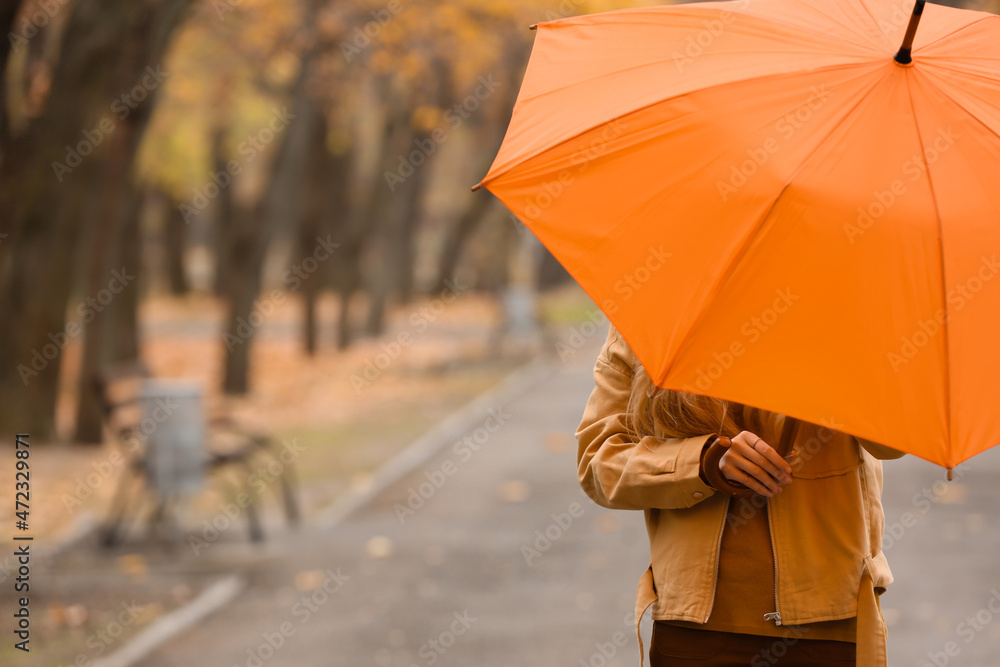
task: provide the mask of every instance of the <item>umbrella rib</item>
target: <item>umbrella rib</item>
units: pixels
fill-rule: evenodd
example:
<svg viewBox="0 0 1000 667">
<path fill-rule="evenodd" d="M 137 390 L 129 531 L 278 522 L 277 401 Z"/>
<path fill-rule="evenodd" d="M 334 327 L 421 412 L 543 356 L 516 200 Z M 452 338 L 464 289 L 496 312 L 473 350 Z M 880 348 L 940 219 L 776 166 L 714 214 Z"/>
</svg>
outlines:
<svg viewBox="0 0 1000 667">
<path fill-rule="evenodd" d="M 994 14 L 988 14 L 988 15 L 966 24 L 962 25 L 951 32 L 941 36 L 926 44 L 921 45 L 919 49 L 926 49 L 964 30 L 987 20 L 999 18 Z M 917 50 L 915 46 L 913 50 Z"/>
<path fill-rule="evenodd" d="M 608 76 L 617 76 L 626 71 L 661 65 L 667 62 L 675 56 L 671 56 L 640 64 L 634 65 L 590 79 L 564 85 L 544 91 L 518 101 L 518 103 L 527 102 L 586 83 L 592 82 L 597 78 Z M 783 22 L 774 17 L 751 14 L 743 14 L 743 16 L 789 28 L 799 27 L 792 23 Z M 810 46 L 820 41 L 827 41 L 842 50 L 844 46 L 843 42 L 830 38 L 828 41 L 825 35 L 814 35 L 814 41 L 810 42 Z M 860 42 L 853 42 L 852 45 L 862 49 L 874 58 L 880 53 L 872 50 L 870 45 Z M 599 22 L 595 20 L 588 23 L 595 26 L 610 25 L 620 25 L 620 22 L 616 23 L 608 21 Z M 579 17 L 574 17 L 551 22 L 556 23 L 565 22 L 569 25 L 576 25 L 570 22 Z M 702 10 L 695 5 L 688 5 L 684 9 Z M 799 54 L 780 52 L 790 57 L 794 57 Z M 862 60 L 855 64 L 861 64 L 870 61 Z M 647 11 L 642 8 L 637 11 Z M 621 10 L 626 13 L 631 10 Z M 835 22 L 839 25 L 844 26 L 839 22 Z M 618 12 L 608 12 L 614 14 Z M 853 34 L 857 34 L 849 30 Z"/>
<path fill-rule="evenodd" d="M 691 95 L 698 94 L 724 86 L 739 85 L 752 83 L 774 77 L 823 73 L 835 71 L 839 69 L 860 68 L 867 66 L 874 69 L 882 66 L 892 58 L 887 58 L 884 63 L 882 60 L 863 61 L 855 63 L 842 63 L 818 68 L 806 71 L 790 71 L 764 74 L 734 81 L 728 81 L 680 93 L 656 100 L 603 121 L 596 125 L 584 129 L 555 143 L 544 147 L 534 153 L 507 166 L 495 174 L 483 178 L 480 184 L 484 187 L 509 173 L 513 170 L 548 152 L 575 140 L 589 132 L 598 128 L 643 112 L 657 105 L 673 101 Z M 518 110 L 516 105 L 514 112 Z"/>
<path fill-rule="evenodd" d="M 1000 132 L 992 128 L 975 113 L 966 106 L 949 94 L 947 90 L 938 85 L 931 79 L 928 78 L 924 80 L 928 83 L 927 84 L 933 87 L 946 98 L 964 111 L 981 126 L 1000 140 Z M 979 74 L 960 70 L 953 70 L 979 78 L 987 79 Z M 970 93 L 969 94 L 978 99 L 983 99 Z"/>
<path fill-rule="evenodd" d="M 568 17 L 546 22 L 538 25 L 549 25 L 561 24 L 577 26 L 585 22 L 592 25 L 609 25 L 611 21 L 606 20 L 611 15 L 660 14 L 668 6 L 662 6 L 659 11 L 644 7 L 627 8 L 588 15 Z M 856 27 L 842 22 L 821 11 L 823 18 L 844 29 L 843 35 L 831 36 L 830 40 L 840 47 L 844 46 L 844 40 L 850 37 L 853 45 L 868 49 L 872 46 L 865 33 L 857 31 Z M 725 10 L 746 18 L 750 18 L 775 25 L 796 30 L 803 30 L 802 24 L 783 20 L 783 15 L 765 15 L 740 11 L 740 7 Z M 697 0 L 688 4 L 669 6 L 669 11 L 675 10 L 692 11 L 708 15 L 709 6 L 700 6 Z M 814 9 L 810 3 L 804 0 L 795 0 L 801 4 Z M 828 35 L 812 33 L 812 37 L 826 39 Z M 872 19 L 874 25 L 879 24 L 865 7 L 866 12 Z M 893 46 L 886 35 L 882 35 L 888 46 Z M 601 17 L 605 19 L 599 22 L 595 17 Z M 635 21 L 642 25 L 643 21 Z"/>
<path fill-rule="evenodd" d="M 952 432 L 952 411 L 951 372 L 950 363 L 951 353 L 949 329 L 950 321 L 947 296 L 948 292 L 945 268 L 944 237 L 943 228 L 937 194 L 930 169 L 931 165 L 928 161 L 923 139 L 917 117 L 909 75 L 906 81 L 912 116 L 919 144 L 934 208 L 938 231 L 938 240 L 941 283 L 941 298 L 944 317 L 941 328 L 944 348 L 945 423 L 950 455 L 950 445 L 954 440 Z M 953 467 L 949 462 L 949 470 Z"/>
<path fill-rule="evenodd" d="M 988 76 L 985 74 L 968 68 L 961 65 L 956 65 L 954 60 L 947 57 L 930 55 L 925 54 L 921 61 L 922 69 L 934 71 L 941 70 L 945 73 L 953 73 L 974 79 L 978 79 L 992 83 L 996 81 L 995 71 L 991 72 L 994 76 Z M 988 60 L 1000 61 L 1000 57 L 996 57 Z M 985 57 L 979 60 L 987 60 Z"/>
<path fill-rule="evenodd" d="M 844 116 L 824 139 L 822 139 L 802 161 L 786 181 L 765 212 L 756 223 L 753 229 L 746 237 L 742 245 L 729 261 L 724 271 L 720 272 L 720 276 L 713 288 L 713 292 L 718 292 L 724 288 L 743 261 L 750 247 L 767 221 L 782 197 L 808 162 L 831 138 L 842 125 L 859 109 L 891 73 L 888 73 L 876 81 Z M 657 384 L 662 386 L 677 360 L 681 358 L 693 339 L 695 332 L 710 310 L 710 305 L 706 305 L 698 314 L 688 329 L 670 363 L 660 375 Z"/>
<path fill-rule="evenodd" d="M 859 3 L 862 6 L 874 25 L 879 26 L 879 22 L 871 11 L 868 7 L 866 2 L 863 0 Z M 884 31 L 880 29 L 878 32 L 882 37 L 886 44 L 891 48 L 894 46 L 892 42 Z"/>
<path fill-rule="evenodd" d="M 829 14 L 822 14 L 828 20 L 844 28 L 847 34 L 855 35 L 862 39 L 866 38 L 865 33 L 859 33 L 856 26 L 838 20 Z M 806 0 L 799 0 L 799 4 L 814 9 L 818 9 L 813 3 Z M 865 11 L 877 26 L 877 22 L 869 10 L 865 6 Z M 891 44 L 886 36 L 880 31 L 887 45 L 891 47 Z M 783 23 L 783 25 L 792 25 L 788 24 Z"/>
<path fill-rule="evenodd" d="M 824 18 L 839 26 L 845 28 L 845 33 L 863 40 L 868 36 L 864 33 L 859 33 L 855 26 L 841 22 L 825 12 L 821 12 Z M 743 14 L 746 16 L 753 16 L 757 18 L 762 18 L 778 25 L 799 29 L 803 27 L 797 23 L 780 20 L 781 16 L 769 16 L 765 17 L 757 14 Z M 878 22 L 864 2 L 860 2 L 868 16 L 871 18 L 873 25 L 877 26 Z M 887 45 L 891 48 L 892 44 L 888 37 L 882 31 L 878 31 Z M 804 0 L 798 0 L 799 4 L 812 8 L 816 8 L 811 3 Z M 871 47 L 871 45 L 863 41 L 853 42 L 859 46 Z M 832 39 L 839 39 L 837 36 Z"/>
<path fill-rule="evenodd" d="M 644 63 L 632 65 L 608 72 L 586 79 L 563 85 L 543 91 L 517 102 L 526 103 L 579 86 L 591 84 L 595 81 L 606 78 L 616 78 L 624 73 L 645 68 L 664 65 L 669 59 L 665 58 Z M 866 60 L 860 60 L 854 63 L 839 63 L 818 68 L 817 70 L 835 66 L 864 64 L 872 61 Z M 725 82 L 714 85 L 724 85 L 751 80 L 758 77 L 749 78 Z M 787 72 L 777 72 L 761 75 L 763 77 L 794 72 L 798 74 L 799 70 L 791 70 Z M 780 53 L 784 55 L 798 55 L 775 50 L 773 53 Z M 714 86 L 706 86 L 697 90 L 711 89 Z M 762 50 L 755 53 L 762 53 Z M 811 70 L 801 70 L 802 71 L 813 71 Z"/>
<path fill-rule="evenodd" d="M 936 84 L 933 80 L 929 78 L 925 80 L 928 85 L 934 88 L 944 97 L 961 109 L 974 121 L 980 126 L 1000 141 L 1000 132 L 992 128 L 964 104 L 950 95 L 946 89 Z M 987 185 L 983 182 L 981 174 L 977 170 L 976 175 L 982 188 L 987 189 Z M 976 98 L 981 100 L 982 98 L 975 96 Z"/>
</svg>

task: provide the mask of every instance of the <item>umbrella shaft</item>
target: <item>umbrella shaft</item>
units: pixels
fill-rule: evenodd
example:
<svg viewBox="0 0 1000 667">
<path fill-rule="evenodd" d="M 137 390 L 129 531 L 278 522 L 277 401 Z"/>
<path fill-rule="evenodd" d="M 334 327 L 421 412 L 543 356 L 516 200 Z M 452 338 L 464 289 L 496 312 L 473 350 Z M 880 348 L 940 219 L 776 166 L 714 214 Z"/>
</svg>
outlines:
<svg viewBox="0 0 1000 667">
<path fill-rule="evenodd" d="M 907 28 L 902 45 L 900 49 L 895 56 L 895 60 L 902 64 L 908 64 L 912 62 L 911 53 L 912 46 L 926 0 L 917 0 Z"/>
<path fill-rule="evenodd" d="M 787 457 L 792 449 L 799 429 L 800 421 L 792 417 L 786 416 L 784 421 L 780 438 L 777 449 L 777 452 L 783 457 Z"/>
</svg>

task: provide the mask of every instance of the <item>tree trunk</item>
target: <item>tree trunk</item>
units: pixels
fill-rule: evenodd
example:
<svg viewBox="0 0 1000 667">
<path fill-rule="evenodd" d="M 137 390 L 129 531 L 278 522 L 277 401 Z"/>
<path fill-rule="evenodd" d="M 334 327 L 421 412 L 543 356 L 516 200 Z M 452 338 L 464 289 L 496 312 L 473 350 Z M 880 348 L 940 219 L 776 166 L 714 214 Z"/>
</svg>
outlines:
<svg viewBox="0 0 1000 667">
<path fill-rule="evenodd" d="M 180 297 L 189 293 L 190 287 L 185 266 L 186 236 L 187 224 L 182 213 L 176 203 L 169 199 L 166 208 L 163 221 L 165 265 L 169 290 L 172 295 Z"/>
<path fill-rule="evenodd" d="M 341 245 L 337 259 L 331 266 L 332 279 L 339 295 L 339 309 L 336 334 L 336 345 L 339 350 L 347 349 L 351 341 L 351 325 L 349 315 L 350 302 L 354 294 L 362 286 L 361 257 L 367 237 L 367 226 L 362 223 L 352 207 L 350 195 L 352 170 L 354 165 L 354 152 L 349 149 L 331 156 L 330 167 L 328 221 L 335 238 Z"/>
<path fill-rule="evenodd" d="M 262 204 L 252 208 L 236 206 L 233 212 L 234 216 L 230 223 L 230 250 L 228 259 L 227 288 L 228 312 L 225 332 L 227 352 L 224 371 L 223 389 L 226 394 L 235 395 L 246 394 L 249 390 L 250 354 L 250 344 L 256 332 L 256 321 L 253 311 L 256 298 L 260 290 L 260 272 L 268 237 Z"/>
<path fill-rule="evenodd" d="M 21 0 L 0 0 L 0 35 L 14 35 L 14 23 L 21 5 Z M 10 140 L 10 130 L 7 112 L 7 85 L 0 85 L 0 156 L 2 156 Z M 4 77 L 10 52 L 14 47 L 14 42 L 9 38 L 0 43 L 0 82 L 3 82 Z"/>
<path fill-rule="evenodd" d="M 101 370 L 113 356 L 119 359 L 137 358 L 137 280 L 141 262 L 137 240 L 139 211 L 141 198 L 132 178 L 132 167 L 156 100 L 155 87 L 143 100 L 130 105 L 109 139 L 109 149 L 104 161 L 104 176 L 91 250 L 88 254 L 89 268 L 86 282 L 89 295 L 97 295 L 96 313 L 85 325 L 82 361 L 79 375 L 75 441 L 84 444 L 100 444 L 102 440 L 102 413 L 94 389 Z M 131 90 L 144 75 L 147 60 L 146 45 L 155 27 L 155 16 L 142 16 L 124 43 L 119 56 L 115 89 Z"/>
<path fill-rule="evenodd" d="M 414 246 L 413 239 L 423 194 L 428 181 L 430 156 L 426 156 L 420 165 L 410 164 L 410 169 L 401 172 L 400 156 L 406 161 L 420 141 L 429 141 L 429 133 L 414 131 L 410 119 L 410 109 L 398 101 L 387 122 L 380 170 L 369 207 L 369 223 L 374 230 L 374 240 L 377 253 L 376 269 L 368 275 L 370 306 L 365 331 L 370 336 L 382 335 L 385 327 L 385 312 L 390 296 L 399 295 L 405 299 L 412 290 L 413 258 Z"/>
<path fill-rule="evenodd" d="M 498 200 L 488 192 L 478 192 L 472 194 L 469 204 L 459 218 L 457 222 L 447 234 L 438 265 L 438 278 L 435 291 L 439 293 L 446 289 L 446 282 L 454 278 L 463 247 L 468 239 L 479 224 L 497 204 Z"/>
<path fill-rule="evenodd" d="M 224 338 L 226 350 L 223 390 L 227 394 L 244 394 L 249 392 L 250 350 L 260 316 L 253 316 L 255 300 L 260 291 L 262 270 L 267 250 L 277 224 L 297 218 L 297 201 L 303 176 L 303 168 L 308 150 L 308 128 L 298 116 L 306 101 L 306 86 L 313 56 L 308 53 L 302 60 L 301 69 L 293 88 L 291 108 L 293 118 L 281 137 L 276 139 L 280 142 L 273 160 L 270 179 L 259 202 L 251 208 L 237 204 L 229 227 L 230 239 L 226 280 L 228 311 Z"/>
<path fill-rule="evenodd" d="M 504 87 L 496 107 L 503 112 L 486 115 L 486 123 L 478 133 L 477 145 L 486 146 L 481 154 L 483 158 L 476 167 L 476 174 L 486 175 L 502 144 L 509 122 L 509 110 L 513 109 L 519 89 L 513 82 L 520 80 L 529 52 L 525 50 L 510 50 L 504 59 L 505 64 Z M 501 203 L 488 190 L 471 193 L 468 205 L 447 235 L 438 266 L 436 293 L 445 289 L 445 281 L 453 279 L 465 244 L 478 226 Z"/>
<path fill-rule="evenodd" d="M 537 283 L 535 287 L 541 292 L 573 282 L 573 278 L 565 269 L 559 261 L 546 249 L 542 248 L 540 254 L 537 271 Z"/>
<path fill-rule="evenodd" d="M 360 271 L 360 258 L 365 237 L 362 231 L 355 228 L 350 193 L 353 159 L 353 153 L 349 148 L 335 154 L 326 149 L 326 134 L 330 126 L 324 117 L 321 123 L 322 135 L 317 137 L 309 171 L 310 175 L 306 205 L 300 231 L 300 262 L 311 256 L 316 248 L 318 237 L 327 238 L 338 244 L 335 257 L 320 264 L 317 271 L 302 283 L 304 306 L 304 344 L 307 354 L 314 355 L 318 344 L 318 319 L 315 311 L 318 298 L 325 286 L 335 286 L 340 296 L 340 312 L 338 317 L 336 342 L 338 349 L 346 348 L 350 340 L 350 324 L 348 314 L 351 297 L 361 284 Z"/>
<path fill-rule="evenodd" d="M 318 263 L 314 272 L 306 272 L 305 261 L 317 261 L 313 257 L 318 239 L 325 231 L 324 219 L 327 213 L 327 192 L 330 176 L 330 155 L 326 145 L 328 125 L 324 112 L 316 101 L 307 98 L 301 107 L 300 122 L 305 126 L 303 132 L 309 136 L 308 142 L 310 146 L 306 171 L 308 180 L 304 187 L 304 205 L 298 227 L 298 244 L 295 262 L 299 270 L 290 277 L 293 287 L 297 287 L 303 298 L 303 345 L 307 355 L 314 356 L 317 350 L 317 328 L 316 305 L 322 285 L 325 266 Z"/>
<path fill-rule="evenodd" d="M 139 188 L 130 182 L 122 207 L 122 219 L 115 248 L 115 260 L 112 264 L 113 269 L 124 269 L 131 275 L 135 282 L 122 291 L 109 306 L 107 316 L 109 327 L 105 340 L 104 360 L 108 363 L 119 363 L 139 360 L 139 332 L 138 309 L 142 280 L 142 249 L 140 225 L 145 198 Z"/>
<path fill-rule="evenodd" d="M 215 200 L 212 216 L 212 224 L 215 263 L 213 281 L 213 293 L 218 297 L 225 297 L 228 292 L 230 247 L 232 242 L 231 237 L 231 226 L 235 214 L 233 200 L 232 185 L 226 188 L 220 188 L 220 194 Z M 224 148 L 225 131 L 221 128 L 216 128 L 213 133 L 212 140 L 213 173 L 227 173 L 227 160 Z"/>
<path fill-rule="evenodd" d="M 124 123 L 112 139 L 112 150 L 107 159 L 105 179 L 92 246 L 88 254 L 89 268 L 86 281 L 88 294 L 93 298 L 90 322 L 85 324 L 82 358 L 78 384 L 75 442 L 86 444 L 100 444 L 102 440 L 102 415 L 94 390 L 95 382 L 105 361 L 107 326 L 107 309 L 120 294 L 116 293 L 120 286 L 121 292 L 134 289 L 134 285 L 112 277 L 112 248 L 123 217 L 121 209 L 131 158 L 132 126 Z"/>
<path fill-rule="evenodd" d="M 73 5 L 62 40 L 60 56 L 51 77 L 52 84 L 43 110 L 0 156 L 0 208 L 3 212 L 0 233 L 9 235 L 0 242 L 0 312 L 17 313 L 19 325 L 0 328 L 0 396 L 0 432 L 25 429 L 44 440 L 54 433 L 54 414 L 58 377 L 58 355 L 67 336 L 66 307 L 72 282 L 72 270 L 88 199 L 99 156 L 85 157 L 86 142 L 93 151 L 114 135 L 101 127 L 102 115 L 124 88 L 118 84 L 127 79 L 129 90 L 149 63 L 159 63 L 169 36 L 190 0 L 152 0 L 142 3 L 122 3 L 115 0 L 80 0 Z M 120 69 L 122 41 L 135 31 L 143 32 L 145 54 L 127 78 Z M 113 117 L 103 116 L 107 128 Z"/>
</svg>

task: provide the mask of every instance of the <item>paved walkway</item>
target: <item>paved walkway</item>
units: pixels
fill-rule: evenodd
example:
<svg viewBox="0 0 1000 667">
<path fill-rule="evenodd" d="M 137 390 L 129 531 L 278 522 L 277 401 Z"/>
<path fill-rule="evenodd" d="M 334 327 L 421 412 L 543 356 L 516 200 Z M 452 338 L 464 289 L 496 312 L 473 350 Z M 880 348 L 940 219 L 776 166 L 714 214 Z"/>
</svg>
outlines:
<svg viewBox="0 0 1000 667">
<path fill-rule="evenodd" d="M 591 370 L 602 336 L 598 332 L 580 352 L 512 400 L 483 410 L 477 427 L 451 437 L 437 455 L 339 525 L 326 530 L 313 529 L 284 538 L 284 555 L 255 571 L 246 590 L 232 603 L 142 661 L 148 667 L 430 666 L 524 667 L 635 666 L 637 649 L 629 626 L 636 580 L 649 558 L 641 513 L 604 511 L 583 497 L 576 484 L 574 431 L 592 386 Z M 890 629 L 890 665 L 955 665 L 993 667 L 1000 665 L 1000 614 L 988 610 L 993 588 L 998 591 L 993 607 L 1000 612 L 1000 523 L 994 510 L 1000 506 L 1000 452 L 975 459 L 947 491 L 933 483 L 944 478 L 941 469 L 911 458 L 887 464 L 886 520 L 894 536 L 888 553 L 897 581 L 883 602 Z M 974 625 L 959 625 L 972 615 Z"/>
</svg>

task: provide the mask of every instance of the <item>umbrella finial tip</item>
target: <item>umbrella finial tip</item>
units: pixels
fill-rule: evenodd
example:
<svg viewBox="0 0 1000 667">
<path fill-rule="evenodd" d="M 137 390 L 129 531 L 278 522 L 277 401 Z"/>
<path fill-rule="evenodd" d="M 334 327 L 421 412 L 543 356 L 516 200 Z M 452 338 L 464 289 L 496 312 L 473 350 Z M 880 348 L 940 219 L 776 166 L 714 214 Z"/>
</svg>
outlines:
<svg viewBox="0 0 1000 667">
<path fill-rule="evenodd" d="M 953 468 L 948 468 L 947 471 L 947 478 L 948 482 L 953 481 Z"/>
</svg>

